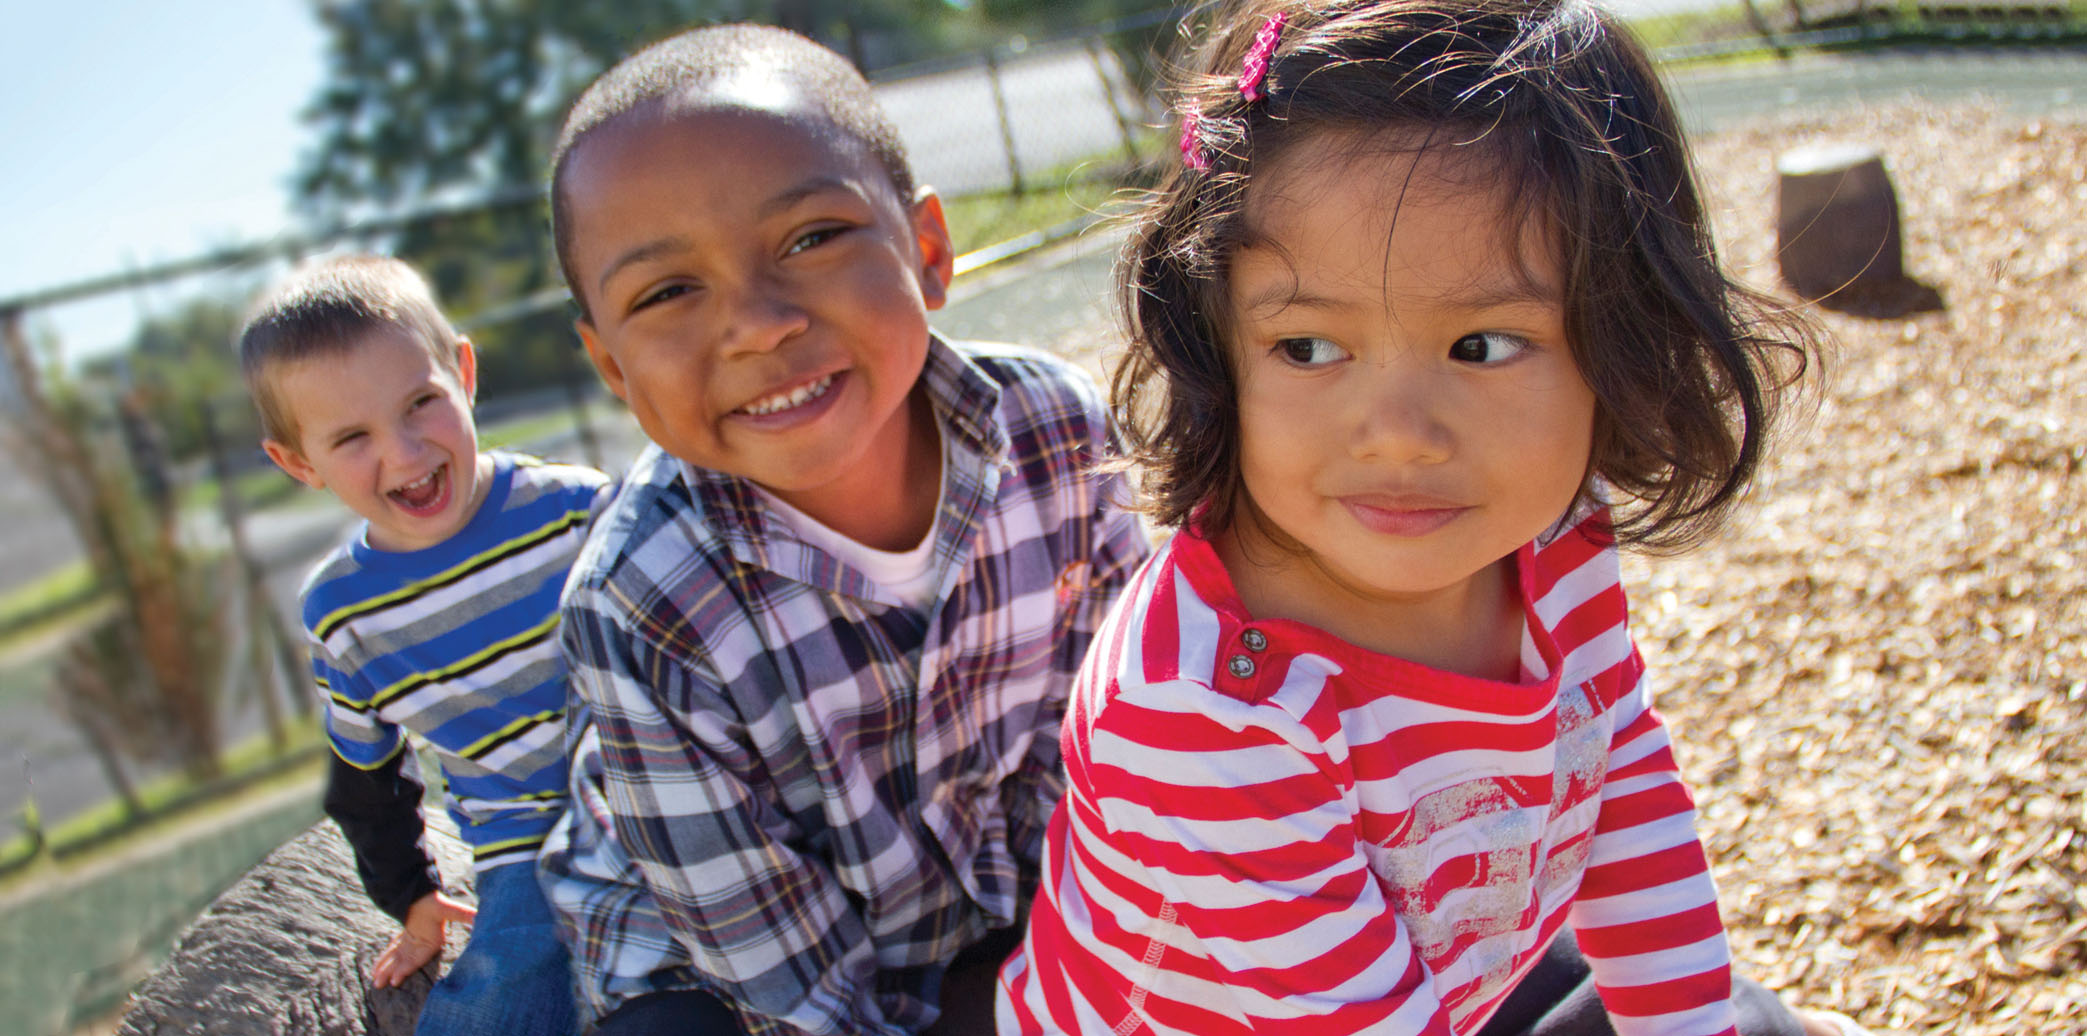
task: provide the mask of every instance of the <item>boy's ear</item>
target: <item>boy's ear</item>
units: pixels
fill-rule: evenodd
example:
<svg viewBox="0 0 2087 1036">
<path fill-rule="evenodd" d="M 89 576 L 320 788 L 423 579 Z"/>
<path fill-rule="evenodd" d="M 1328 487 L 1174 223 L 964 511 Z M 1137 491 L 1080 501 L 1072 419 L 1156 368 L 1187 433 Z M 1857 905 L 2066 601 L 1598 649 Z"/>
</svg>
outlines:
<svg viewBox="0 0 2087 1036">
<path fill-rule="evenodd" d="M 579 336 L 591 361 L 607 387 L 617 398 L 629 402 L 625 392 L 625 382 L 623 373 L 615 358 L 600 339 L 598 333 L 589 320 L 583 318 L 574 321 L 574 329 Z"/>
<path fill-rule="evenodd" d="M 920 278 L 926 309 L 939 310 L 946 303 L 948 288 L 954 276 L 954 250 L 939 197 L 931 187 L 923 186 L 917 191 L 911 210 L 912 221 L 921 259 Z"/>
<path fill-rule="evenodd" d="M 475 402 L 476 384 L 477 379 L 475 347 L 468 337 L 460 335 L 456 342 L 456 352 L 457 372 L 461 386 L 468 400 Z"/>
<path fill-rule="evenodd" d="M 324 489 L 324 484 L 316 469 L 293 447 L 268 437 L 262 441 L 262 449 L 271 461 L 292 478 L 312 488 Z"/>
</svg>

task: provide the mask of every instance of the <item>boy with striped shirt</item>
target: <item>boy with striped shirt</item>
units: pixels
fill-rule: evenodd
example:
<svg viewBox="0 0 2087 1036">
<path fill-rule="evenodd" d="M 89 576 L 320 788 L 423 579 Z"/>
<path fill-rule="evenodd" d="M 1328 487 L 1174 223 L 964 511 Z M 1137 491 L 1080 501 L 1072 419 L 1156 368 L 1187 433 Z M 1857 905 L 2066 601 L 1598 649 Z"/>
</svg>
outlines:
<svg viewBox="0 0 2087 1036">
<path fill-rule="evenodd" d="M 555 638 L 558 597 L 592 515 L 608 495 L 609 478 L 597 471 L 479 449 L 470 409 L 476 374 L 474 349 L 444 320 L 421 277 L 397 260 L 352 256 L 299 271 L 260 302 L 241 335 L 242 368 L 264 421 L 266 454 L 294 479 L 333 492 L 365 522 L 311 571 L 302 592 L 303 614 L 334 757 L 324 805 L 354 848 L 359 873 L 375 904 L 404 923 L 375 963 L 374 985 L 395 986 L 440 954 L 448 922 L 472 924 L 473 939 L 429 996 L 417 1027 L 421 1033 L 566 1034 L 576 1029 L 568 958 L 534 877 L 533 858 L 565 802 L 567 771 L 564 737 L 566 670 Z M 442 764 L 450 813 L 475 855 L 477 910 L 447 896 L 422 842 L 421 789 L 406 742 L 407 730 L 424 738 Z"/>
</svg>

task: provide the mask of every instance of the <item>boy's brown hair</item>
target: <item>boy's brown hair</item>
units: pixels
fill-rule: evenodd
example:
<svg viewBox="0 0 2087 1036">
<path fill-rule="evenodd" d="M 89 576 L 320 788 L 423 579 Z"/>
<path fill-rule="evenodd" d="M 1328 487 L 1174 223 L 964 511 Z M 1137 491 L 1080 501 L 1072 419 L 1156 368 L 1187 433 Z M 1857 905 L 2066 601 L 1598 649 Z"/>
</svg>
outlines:
<svg viewBox="0 0 2087 1036">
<path fill-rule="evenodd" d="M 323 258 L 298 268 L 258 299 L 247 315 L 238 339 L 242 374 L 261 417 L 265 437 L 301 452 L 296 415 L 288 413 L 274 389 L 272 377 L 282 366 L 317 357 L 336 355 L 357 347 L 372 333 L 388 331 L 404 334 L 427 349 L 440 367 L 454 376 L 460 376 L 459 335 L 440 310 L 426 281 L 409 265 L 397 259 L 369 254 Z"/>
<path fill-rule="evenodd" d="M 1175 93 L 1185 159 L 1155 193 L 1133 231 L 1119 274 L 1131 345 L 1113 380 L 1115 413 L 1142 468 L 1149 507 L 1159 523 L 1223 531 L 1241 494 L 1237 389 L 1224 348 L 1230 260 L 1246 233 L 1244 200 L 1257 171 L 1296 147 L 1359 133 L 1407 132 L 1430 148 L 1466 155 L 1511 202 L 1510 224 L 1541 226 L 1559 246 L 1567 333 L 1575 362 L 1598 402 L 1584 496 L 1613 495 L 1618 539 L 1648 547 L 1684 547 L 1717 526 L 1752 478 L 1781 396 L 1817 353 L 1816 331 L 1785 308 L 1730 279 L 1720 266 L 1676 113 L 1640 43 L 1592 0 L 1245 0 L 1221 7 L 1214 31 L 1191 60 Z M 1258 30 L 1279 14 L 1278 37 L 1252 99 L 1242 91 L 1240 73 Z"/>
</svg>

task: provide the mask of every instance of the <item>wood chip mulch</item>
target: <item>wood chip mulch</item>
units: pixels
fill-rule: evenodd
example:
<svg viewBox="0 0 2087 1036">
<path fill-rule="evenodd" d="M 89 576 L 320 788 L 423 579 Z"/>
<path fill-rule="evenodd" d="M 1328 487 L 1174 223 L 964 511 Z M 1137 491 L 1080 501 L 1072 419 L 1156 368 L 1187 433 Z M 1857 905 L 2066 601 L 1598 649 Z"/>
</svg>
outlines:
<svg viewBox="0 0 2087 1036">
<path fill-rule="evenodd" d="M 1775 156 L 1804 142 L 1853 141 L 1879 147 L 1900 197 L 1906 273 L 1939 294 L 1944 308 L 1897 317 L 1853 316 L 1811 305 L 1832 339 L 1806 422 L 1787 431 L 1741 520 L 1707 546 L 1676 558 L 1628 559 L 1636 632 L 1698 798 L 1740 969 L 1797 1003 L 1846 1011 L 1880 1033 L 2031 1034 L 2087 1032 L 2087 558 L 2087 122 L 2078 116 L 2030 118 L 1987 108 L 1904 105 L 1756 122 L 1696 141 L 1724 255 L 1749 283 L 1779 292 L 1774 258 Z"/>
</svg>

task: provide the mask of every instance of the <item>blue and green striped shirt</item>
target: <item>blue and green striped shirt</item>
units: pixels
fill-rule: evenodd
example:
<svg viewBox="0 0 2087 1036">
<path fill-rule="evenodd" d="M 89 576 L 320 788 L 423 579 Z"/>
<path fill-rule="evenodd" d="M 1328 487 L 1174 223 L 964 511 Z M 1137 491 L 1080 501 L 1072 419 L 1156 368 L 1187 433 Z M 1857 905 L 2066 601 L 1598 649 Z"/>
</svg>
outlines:
<svg viewBox="0 0 2087 1036">
<path fill-rule="evenodd" d="M 433 746 L 447 781 L 447 807 L 482 868 L 530 859 L 565 803 L 567 765 L 564 741 L 566 671 L 556 636 L 559 596 L 593 514 L 608 495 L 609 478 L 594 470 L 493 451 L 495 474 L 478 511 L 460 533 L 429 549 L 397 553 L 371 548 L 364 528 L 315 567 L 303 590 L 303 619 L 309 635 L 315 679 L 325 699 L 325 726 L 334 751 L 348 764 L 367 771 L 385 766 L 404 750 L 406 730 Z"/>
</svg>

